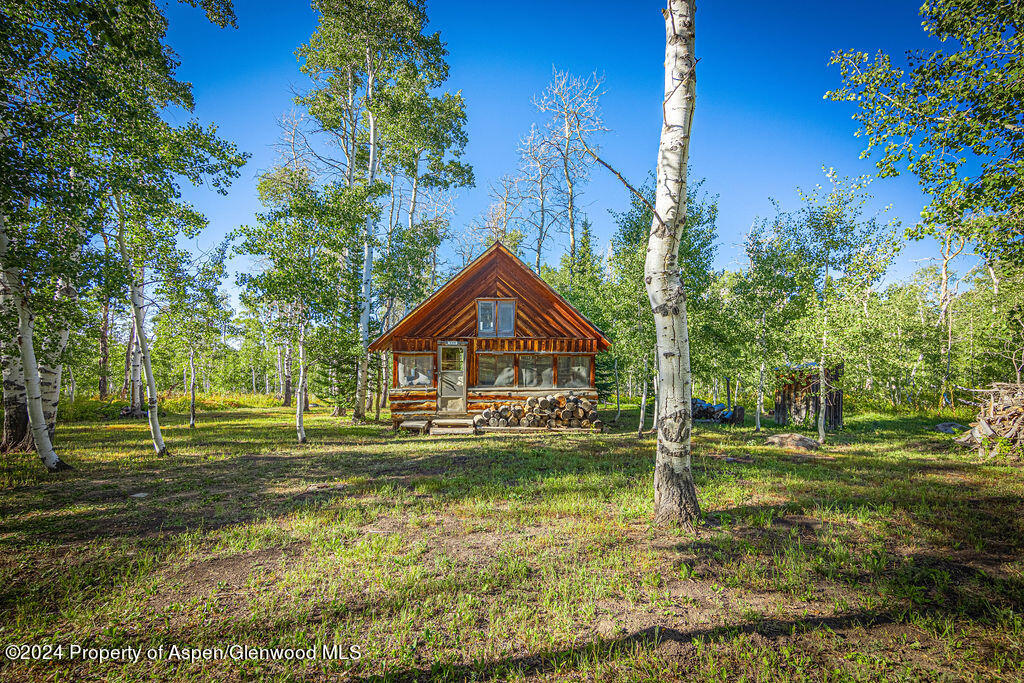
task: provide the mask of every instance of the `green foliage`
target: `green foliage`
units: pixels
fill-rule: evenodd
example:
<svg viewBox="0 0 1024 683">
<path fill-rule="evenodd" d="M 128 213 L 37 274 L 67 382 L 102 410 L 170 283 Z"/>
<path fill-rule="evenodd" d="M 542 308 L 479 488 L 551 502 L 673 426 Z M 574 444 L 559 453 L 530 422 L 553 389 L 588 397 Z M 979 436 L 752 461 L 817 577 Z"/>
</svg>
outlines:
<svg viewBox="0 0 1024 683">
<path fill-rule="evenodd" d="M 984 252 L 1024 262 L 1024 50 L 1024 5 L 1006 0 L 930 0 L 920 7 L 925 31 L 943 45 L 934 49 L 908 52 L 906 66 L 897 66 L 891 56 L 881 52 L 873 57 L 859 51 L 835 52 L 831 63 L 839 65 L 844 86 L 825 95 L 833 100 L 856 102 L 858 134 L 868 138 L 864 158 L 875 153 L 880 176 L 894 176 L 905 170 L 915 174 L 932 202 L 923 211 L 925 222 L 914 234 L 928 233 L 934 224 L 955 224 L 959 232 L 980 243 Z"/>
</svg>

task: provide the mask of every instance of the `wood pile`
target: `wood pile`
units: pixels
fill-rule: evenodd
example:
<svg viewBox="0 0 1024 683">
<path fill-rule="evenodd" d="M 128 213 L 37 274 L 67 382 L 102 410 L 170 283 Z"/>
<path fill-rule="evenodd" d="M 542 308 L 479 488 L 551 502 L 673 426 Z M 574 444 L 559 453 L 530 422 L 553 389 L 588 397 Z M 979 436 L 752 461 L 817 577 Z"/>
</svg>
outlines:
<svg viewBox="0 0 1024 683">
<path fill-rule="evenodd" d="M 567 394 L 555 394 L 544 396 L 532 396 L 526 399 L 524 403 L 494 403 L 474 418 L 474 424 L 479 427 L 566 428 L 593 429 L 600 431 L 603 427 L 603 423 L 598 417 L 595 404 L 589 400 L 575 395 L 571 392 Z"/>
<path fill-rule="evenodd" d="M 698 398 L 692 398 L 691 403 L 692 416 L 694 420 L 712 421 L 724 424 L 738 424 L 742 425 L 745 415 L 744 407 L 736 406 L 732 409 L 728 409 L 725 404 L 712 404 L 704 401 Z"/>
<path fill-rule="evenodd" d="M 1004 439 L 1013 447 L 1020 447 L 1024 440 L 1024 384 L 996 383 L 989 389 L 976 391 L 984 396 L 977 420 L 971 423 L 971 428 L 954 441 L 963 445 L 976 448 L 983 453 L 989 445 L 994 445 L 995 440 Z"/>
</svg>

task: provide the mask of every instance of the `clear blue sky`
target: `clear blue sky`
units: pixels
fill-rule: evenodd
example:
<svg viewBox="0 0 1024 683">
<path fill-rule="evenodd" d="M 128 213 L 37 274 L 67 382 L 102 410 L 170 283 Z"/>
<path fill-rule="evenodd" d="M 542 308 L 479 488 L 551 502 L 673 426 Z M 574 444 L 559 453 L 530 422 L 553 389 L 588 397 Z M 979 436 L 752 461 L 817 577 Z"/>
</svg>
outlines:
<svg viewBox="0 0 1024 683">
<path fill-rule="evenodd" d="M 697 8 L 698 95 L 691 149 L 692 169 L 720 199 L 718 267 L 737 267 L 740 242 L 755 216 L 772 214 L 771 197 L 795 207 L 797 187 L 809 187 L 822 180 L 823 163 L 848 176 L 874 172 L 873 163 L 858 158 L 863 142 L 855 137 L 850 105 L 823 100 L 823 92 L 838 85 L 838 72 L 826 64 L 835 49 L 885 50 L 893 54 L 928 45 L 914 1 L 784 2 L 703 0 Z M 454 227 L 458 230 L 486 208 L 488 184 L 516 167 L 516 142 L 537 117 L 530 101 L 548 82 L 553 66 L 579 73 L 604 73 L 603 117 L 611 132 L 601 140 L 603 155 L 634 182 L 642 182 L 656 161 L 663 77 L 664 28 L 660 3 L 646 0 L 574 2 L 527 0 L 505 3 L 429 0 L 430 29 L 440 31 L 450 53 L 450 89 L 461 90 L 468 104 L 468 160 L 476 169 L 477 187 L 459 191 Z M 182 59 L 178 77 L 193 83 L 199 119 L 219 124 L 220 132 L 253 156 L 226 198 L 205 190 L 188 190 L 185 196 L 207 214 L 212 224 L 196 246 L 206 248 L 256 212 L 255 175 L 273 163 L 278 116 L 292 109 L 291 90 L 306 87 L 294 53 L 314 29 L 314 15 L 302 1 L 236 0 L 238 29 L 215 29 L 197 10 L 171 3 L 169 43 Z M 603 249 L 615 228 L 608 210 L 623 210 L 628 198 L 616 179 L 596 168 L 582 200 Z M 879 207 L 888 204 L 904 224 L 915 222 L 925 201 L 912 177 L 876 181 L 872 187 Z M 934 253 L 931 243 L 918 243 L 904 249 L 892 275 L 905 276 Z M 565 250 L 560 243 L 551 257 Z"/>
</svg>

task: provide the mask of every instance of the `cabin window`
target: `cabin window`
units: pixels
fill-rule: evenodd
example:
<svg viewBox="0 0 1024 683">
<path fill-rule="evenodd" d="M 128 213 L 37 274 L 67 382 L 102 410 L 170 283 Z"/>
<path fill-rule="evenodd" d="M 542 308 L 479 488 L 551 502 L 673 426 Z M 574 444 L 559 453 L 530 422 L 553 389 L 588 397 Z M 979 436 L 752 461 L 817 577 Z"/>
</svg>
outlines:
<svg viewBox="0 0 1024 683">
<path fill-rule="evenodd" d="M 433 360 L 432 355 L 399 355 L 397 359 L 398 377 L 398 387 L 432 386 Z"/>
<path fill-rule="evenodd" d="M 520 355 L 519 360 L 520 374 L 519 383 L 520 387 L 542 388 L 553 387 L 553 355 Z"/>
<path fill-rule="evenodd" d="M 477 300 L 478 312 L 478 337 L 514 337 L 515 315 L 515 300 L 498 301 L 492 300 Z"/>
<path fill-rule="evenodd" d="M 559 387 L 570 388 L 590 387 L 590 356 L 558 356 L 557 378 Z"/>
<path fill-rule="evenodd" d="M 515 385 L 514 356 L 502 354 L 480 354 L 478 358 L 478 386 L 485 386 L 510 387 Z"/>
</svg>

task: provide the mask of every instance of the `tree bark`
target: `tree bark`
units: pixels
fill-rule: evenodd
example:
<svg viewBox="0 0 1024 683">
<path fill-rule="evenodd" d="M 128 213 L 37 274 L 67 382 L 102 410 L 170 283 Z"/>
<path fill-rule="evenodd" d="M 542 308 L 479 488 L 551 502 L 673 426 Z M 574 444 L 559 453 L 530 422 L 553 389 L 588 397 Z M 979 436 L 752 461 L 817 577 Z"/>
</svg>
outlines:
<svg viewBox="0 0 1024 683">
<path fill-rule="evenodd" d="M 670 0 L 664 13 L 666 26 L 665 89 L 662 127 L 657 168 L 656 212 L 651 228 L 645 262 L 645 284 L 655 320 L 658 358 L 659 401 L 654 486 L 655 521 L 659 523 L 678 523 L 693 526 L 701 514 L 691 469 L 692 385 L 685 290 L 680 279 L 679 248 L 686 215 L 688 150 L 696 90 L 695 27 L 695 0 Z"/>
<path fill-rule="evenodd" d="M 29 419 L 27 409 L 25 381 L 20 352 L 3 356 L 3 387 L 4 417 L 2 439 L 0 443 L 0 453 L 35 450 L 29 425 Z"/>
<path fill-rule="evenodd" d="M 133 338 L 131 350 L 130 396 L 130 403 L 132 412 L 134 416 L 141 416 L 142 412 L 141 369 L 141 357 L 139 343 L 139 331 L 137 319 L 133 317 Z"/>
<path fill-rule="evenodd" d="M 292 388 L 292 350 L 290 342 L 285 349 L 284 360 L 284 380 L 282 406 L 287 407 L 291 406 Z"/>
<path fill-rule="evenodd" d="M 307 439 L 304 429 L 304 424 L 303 420 L 306 377 L 305 336 L 305 321 L 300 319 L 299 328 L 298 348 L 299 356 L 299 372 L 298 385 L 296 389 L 296 420 L 297 440 L 300 445 L 306 443 Z M 301 311 L 299 315 L 305 315 Z"/>
<path fill-rule="evenodd" d="M 196 379 L 194 357 L 195 359 L 195 352 L 194 348 L 190 348 L 189 359 L 189 389 L 190 393 L 189 414 L 189 429 L 195 429 L 196 423 Z"/>
<path fill-rule="evenodd" d="M 130 286 L 137 333 L 136 338 L 143 371 L 145 376 L 147 393 L 147 407 L 148 417 L 154 448 L 157 454 L 162 456 L 167 454 L 167 448 L 164 442 L 159 422 L 158 400 L 155 379 L 152 368 L 151 357 L 148 339 L 144 331 L 144 307 L 140 285 L 133 282 Z"/>
<path fill-rule="evenodd" d="M 360 312 L 358 328 L 360 338 L 361 350 L 357 372 L 357 381 L 354 414 L 354 420 L 362 420 L 365 416 L 365 404 L 368 382 L 370 301 L 372 280 L 374 222 L 372 217 L 367 217 L 365 225 Z M 369 130 L 367 177 L 367 185 L 372 185 L 375 180 L 378 165 L 377 134 L 377 122 L 372 107 L 367 106 Z M 375 74 L 370 53 L 367 50 L 367 74 L 366 97 L 368 102 L 372 102 L 374 97 Z"/>
<path fill-rule="evenodd" d="M 618 360 L 615 357 L 614 364 L 615 389 L 616 395 L 616 416 L 613 422 L 617 423 L 621 416 L 621 409 L 619 385 Z"/>
<path fill-rule="evenodd" d="M 822 331 L 821 348 L 819 368 L 819 401 L 817 421 L 818 439 L 820 444 L 826 444 L 825 418 L 827 394 L 826 387 L 826 356 L 828 321 L 828 312 L 827 293 L 829 274 L 828 257 L 826 254 L 825 275 L 823 290 L 823 308 Z"/>
<path fill-rule="evenodd" d="M 44 466 L 52 473 L 72 468 L 62 461 L 56 453 L 53 447 L 48 426 L 44 415 L 37 360 L 35 355 L 33 335 L 34 327 L 34 317 L 25 302 L 22 300 L 17 302 L 19 323 L 18 338 L 25 378 L 27 410 L 30 428 L 37 452 Z"/>
<path fill-rule="evenodd" d="M 105 300 L 101 309 L 101 324 L 99 336 L 99 375 L 98 388 L 99 398 L 102 400 L 106 398 L 109 388 L 109 326 L 110 320 L 109 301 Z"/>
</svg>

